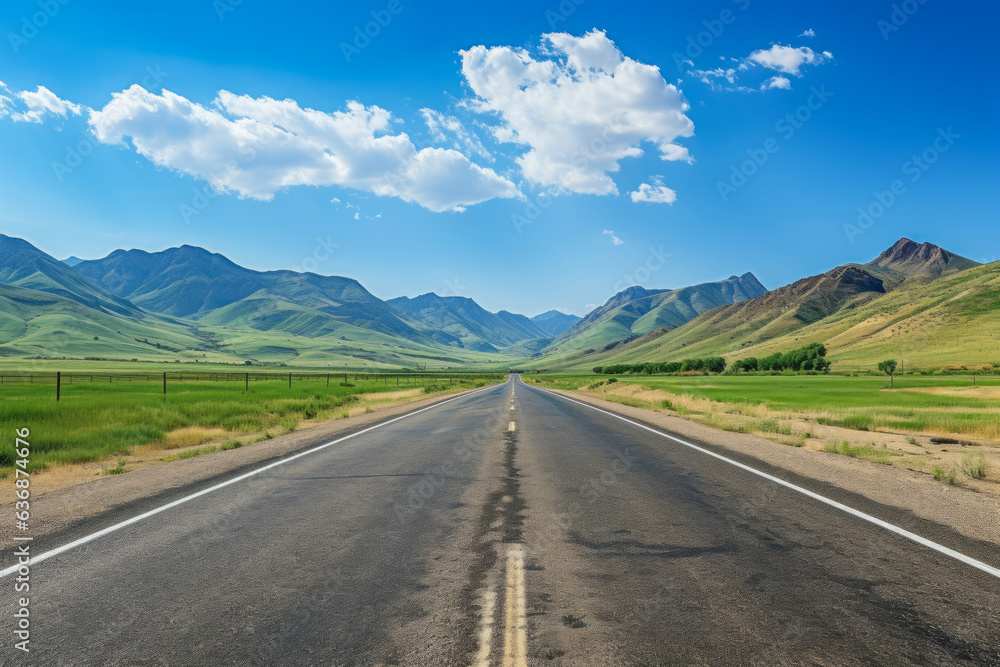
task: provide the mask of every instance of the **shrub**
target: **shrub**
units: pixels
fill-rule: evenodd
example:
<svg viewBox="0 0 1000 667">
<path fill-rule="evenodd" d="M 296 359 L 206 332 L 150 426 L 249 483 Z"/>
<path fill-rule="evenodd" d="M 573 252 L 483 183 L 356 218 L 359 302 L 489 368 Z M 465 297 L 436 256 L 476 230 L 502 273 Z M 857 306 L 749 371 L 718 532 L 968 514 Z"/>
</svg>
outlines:
<svg viewBox="0 0 1000 667">
<path fill-rule="evenodd" d="M 971 453 L 967 453 L 963 457 L 961 464 L 961 471 L 971 478 L 976 479 L 985 479 L 987 475 L 987 465 L 984 456 L 981 454 L 976 455 Z"/>
</svg>

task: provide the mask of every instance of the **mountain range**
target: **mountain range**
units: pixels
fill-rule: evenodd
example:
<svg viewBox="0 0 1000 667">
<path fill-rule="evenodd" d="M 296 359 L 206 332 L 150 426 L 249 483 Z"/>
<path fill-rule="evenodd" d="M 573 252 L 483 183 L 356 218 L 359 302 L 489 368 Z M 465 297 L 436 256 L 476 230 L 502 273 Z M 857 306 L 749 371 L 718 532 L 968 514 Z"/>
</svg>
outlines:
<svg viewBox="0 0 1000 667">
<path fill-rule="evenodd" d="M 832 359 L 861 363 L 900 346 L 947 363 L 989 362 L 997 344 L 998 263 L 983 266 L 931 244 L 902 239 L 867 264 L 846 264 L 768 292 L 752 273 L 676 289 L 625 288 L 582 318 L 552 310 L 532 317 L 506 311 L 490 312 L 468 297 L 428 294 L 381 300 L 352 278 L 286 271 L 257 271 L 242 267 L 222 255 L 189 244 L 159 252 L 120 249 L 99 260 L 58 260 L 20 239 L 0 235 L 0 356 L 85 357 L 124 359 L 291 363 L 327 367 L 506 366 L 577 370 L 617 361 L 671 360 L 698 355 L 751 356 L 816 340 L 829 345 Z M 949 348 L 937 339 L 947 331 L 966 343 Z"/>
<path fill-rule="evenodd" d="M 919 243 L 903 238 L 866 265 L 846 264 L 816 276 L 808 277 L 749 300 L 716 308 L 676 328 L 658 330 L 639 340 L 597 353 L 553 355 L 546 359 L 549 368 L 582 369 L 601 364 L 719 355 L 731 360 L 786 351 L 810 342 L 822 342 L 829 348 L 831 360 L 870 366 L 882 359 L 907 357 L 925 364 L 953 365 L 994 363 L 1000 356 L 1000 262 L 983 265 L 928 243 Z"/>
</svg>

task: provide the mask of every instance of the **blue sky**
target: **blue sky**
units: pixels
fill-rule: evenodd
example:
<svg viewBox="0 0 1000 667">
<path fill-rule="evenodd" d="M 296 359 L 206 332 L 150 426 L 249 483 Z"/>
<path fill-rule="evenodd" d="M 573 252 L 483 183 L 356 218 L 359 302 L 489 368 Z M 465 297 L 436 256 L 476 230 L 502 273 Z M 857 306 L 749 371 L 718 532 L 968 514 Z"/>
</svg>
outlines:
<svg viewBox="0 0 1000 667">
<path fill-rule="evenodd" d="M 313 8 L 259 0 L 179 0 L 166 6 L 77 0 L 9 0 L 0 11 L 0 232 L 26 238 L 54 256 L 101 257 L 117 247 L 156 250 L 185 243 L 204 246 L 253 269 L 294 268 L 354 277 L 381 298 L 428 292 L 470 296 L 487 308 L 534 314 L 556 307 L 580 314 L 630 284 L 673 288 L 751 271 L 772 288 L 849 261 L 868 261 L 902 236 L 933 242 L 981 262 L 1000 259 L 998 219 L 995 42 L 1000 12 L 991 2 L 766 2 L 762 0 L 628 3 L 583 0 L 556 2 L 445 3 L 379 0 Z"/>
</svg>

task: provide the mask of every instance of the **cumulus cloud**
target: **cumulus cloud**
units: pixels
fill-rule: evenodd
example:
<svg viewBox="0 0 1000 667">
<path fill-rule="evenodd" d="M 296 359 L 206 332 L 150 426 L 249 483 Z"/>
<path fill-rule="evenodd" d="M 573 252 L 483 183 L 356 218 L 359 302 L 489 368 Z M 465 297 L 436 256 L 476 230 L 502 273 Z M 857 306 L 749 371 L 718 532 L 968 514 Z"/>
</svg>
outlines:
<svg viewBox="0 0 1000 667">
<path fill-rule="evenodd" d="M 498 122 L 492 129 L 496 140 L 525 146 L 529 150 L 516 160 L 527 179 L 558 191 L 603 195 L 619 193 L 609 174 L 618 172 L 621 159 L 644 155 L 640 145 L 645 141 L 655 144 L 662 160 L 692 161 L 687 149 L 675 143 L 676 138 L 693 136 L 694 125 L 685 114 L 689 107 L 675 86 L 666 82 L 657 67 L 625 57 L 603 31 L 594 30 L 580 37 L 560 32 L 544 35 L 538 57 L 521 48 L 475 46 L 462 52 L 462 72 L 475 97 L 470 106 L 477 111 L 494 114 Z"/>
<path fill-rule="evenodd" d="M 762 89 L 768 90 L 777 88 L 780 89 L 791 90 L 791 81 L 787 77 L 781 76 L 775 76 L 762 83 Z"/>
<path fill-rule="evenodd" d="M 775 44 L 768 49 L 755 51 L 749 55 L 749 60 L 765 67 L 796 76 L 800 76 L 800 68 L 804 65 L 810 65 L 819 64 L 828 59 L 832 59 L 832 55 L 829 51 L 818 54 L 808 47 L 794 47 Z"/>
<path fill-rule="evenodd" d="M 609 235 L 614 246 L 618 246 L 623 245 L 624 241 L 615 235 L 614 231 L 605 229 L 601 234 Z"/>
<path fill-rule="evenodd" d="M 137 152 L 158 165 L 206 180 L 220 192 L 232 192 L 255 199 L 269 200 L 281 189 L 302 185 L 321 186 L 338 185 L 416 203 L 432 211 L 462 211 L 467 206 L 495 198 L 508 198 L 520 196 L 513 183 L 492 171 L 475 165 L 464 155 L 453 149 L 427 148 L 418 151 L 406 134 L 391 133 L 392 115 L 380 107 L 348 102 L 345 110 L 330 113 L 301 107 L 292 99 L 254 98 L 220 90 L 210 109 L 165 89 L 157 95 L 136 84 L 121 93 L 116 93 L 104 108 L 92 112 L 89 121 L 93 133 L 102 143 L 125 145 L 128 137 Z"/>
<path fill-rule="evenodd" d="M 660 179 L 654 179 L 653 184 L 642 183 L 637 189 L 629 194 L 633 203 L 642 203 L 673 204 L 676 200 L 676 192 L 668 187 L 664 186 Z"/>
<path fill-rule="evenodd" d="M 798 35 L 800 37 L 815 37 L 816 35 L 815 31 L 814 30 L 810 28 L 811 29 L 807 29 Z"/>
<path fill-rule="evenodd" d="M 62 99 L 44 86 L 38 86 L 35 91 L 28 91 L 12 92 L 4 83 L 0 81 L 0 118 L 8 116 L 15 122 L 42 123 L 47 116 L 66 118 L 70 114 L 78 116 L 87 108 Z"/>
<path fill-rule="evenodd" d="M 467 154 L 474 154 L 491 162 L 495 160 L 491 153 L 485 148 L 477 136 L 473 133 L 458 119 L 453 116 L 447 116 L 438 111 L 423 107 L 420 112 L 434 141 L 441 143 L 448 143 L 458 150 L 462 150 Z"/>
</svg>

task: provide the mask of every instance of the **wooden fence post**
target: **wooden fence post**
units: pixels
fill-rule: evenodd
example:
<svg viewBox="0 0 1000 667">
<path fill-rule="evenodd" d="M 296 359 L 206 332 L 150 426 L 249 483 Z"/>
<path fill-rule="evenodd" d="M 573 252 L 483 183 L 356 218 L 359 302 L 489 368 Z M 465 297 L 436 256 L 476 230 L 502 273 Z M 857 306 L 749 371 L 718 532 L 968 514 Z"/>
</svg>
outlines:
<svg viewBox="0 0 1000 667">
<path fill-rule="evenodd" d="M 163 394 L 166 395 L 167 391 L 167 374 L 165 370 L 163 373 L 162 379 L 163 387 Z"/>
<path fill-rule="evenodd" d="M 60 399 L 61 389 L 61 372 L 56 372 L 56 397 L 57 403 Z"/>
</svg>

